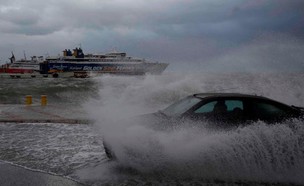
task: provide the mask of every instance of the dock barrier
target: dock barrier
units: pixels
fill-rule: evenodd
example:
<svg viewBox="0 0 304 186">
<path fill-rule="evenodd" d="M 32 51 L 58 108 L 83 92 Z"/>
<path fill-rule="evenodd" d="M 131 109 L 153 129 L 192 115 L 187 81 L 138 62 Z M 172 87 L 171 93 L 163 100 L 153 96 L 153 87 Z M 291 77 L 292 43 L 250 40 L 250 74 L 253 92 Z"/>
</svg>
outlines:
<svg viewBox="0 0 304 186">
<path fill-rule="evenodd" d="M 42 95 L 35 96 L 37 95 L 29 95 L 27 96 L 23 95 L 23 99 L 27 98 L 26 102 L 26 106 L 24 101 L 23 104 L 18 103 L 16 104 L 0 104 L 0 125 L 4 123 L 55 123 L 78 124 L 93 124 L 95 121 L 90 118 L 87 112 L 80 107 L 76 107 L 72 104 L 55 104 L 47 103 L 45 94 L 42 97 L 42 104 L 47 104 L 47 106 L 40 106 L 40 100 L 36 98 Z"/>
</svg>

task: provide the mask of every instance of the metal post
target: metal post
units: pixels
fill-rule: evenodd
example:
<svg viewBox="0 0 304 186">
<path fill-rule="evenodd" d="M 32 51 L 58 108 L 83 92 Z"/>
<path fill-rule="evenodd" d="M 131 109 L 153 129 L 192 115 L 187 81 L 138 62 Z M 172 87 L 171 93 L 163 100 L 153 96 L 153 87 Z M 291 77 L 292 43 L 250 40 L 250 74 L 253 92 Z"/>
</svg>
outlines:
<svg viewBox="0 0 304 186">
<path fill-rule="evenodd" d="M 41 95 L 41 106 L 46 106 L 47 104 L 47 96 L 45 95 Z"/>
<path fill-rule="evenodd" d="M 27 95 L 25 96 L 26 100 L 25 101 L 26 105 L 31 105 L 32 103 L 32 96 L 31 95 Z"/>
</svg>

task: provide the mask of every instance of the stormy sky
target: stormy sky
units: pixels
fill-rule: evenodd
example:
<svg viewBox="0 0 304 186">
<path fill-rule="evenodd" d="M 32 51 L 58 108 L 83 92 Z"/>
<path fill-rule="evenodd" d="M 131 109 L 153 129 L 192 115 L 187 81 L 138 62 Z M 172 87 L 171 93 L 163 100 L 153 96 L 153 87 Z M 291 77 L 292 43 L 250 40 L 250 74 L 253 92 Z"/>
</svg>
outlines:
<svg viewBox="0 0 304 186">
<path fill-rule="evenodd" d="M 278 70 L 304 71 L 304 0 L 153 0 L 149 1 L 145 0 L 51 0 L 47 1 L 35 0 L 0 0 L 0 63 L 7 61 L 13 51 L 17 59 L 23 58 L 24 51 L 28 57 L 34 55 L 58 55 L 64 49 L 82 46 L 85 53 L 103 53 L 115 50 L 126 52 L 130 55 L 163 62 L 169 62 L 171 70 L 191 68 L 229 70 L 243 70 L 247 68 Z"/>
</svg>

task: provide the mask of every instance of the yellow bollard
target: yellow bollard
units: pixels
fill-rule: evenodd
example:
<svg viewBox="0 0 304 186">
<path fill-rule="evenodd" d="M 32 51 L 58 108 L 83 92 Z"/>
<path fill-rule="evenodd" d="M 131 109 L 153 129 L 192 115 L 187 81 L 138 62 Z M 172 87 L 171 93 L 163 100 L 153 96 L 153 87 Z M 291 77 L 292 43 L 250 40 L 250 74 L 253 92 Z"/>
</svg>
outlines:
<svg viewBox="0 0 304 186">
<path fill-rule="evenodd" d="M 26 98 L 25 102 L 26 104 L 27 105 L 31 105 L 32 103 L 32 96 L 30 95 L 26 95 L 25 99 Z"/>
<path fill-rule="evenodd" d="M 41 106 L 46 106 L 47 104 L 47 96 L 45 95 L 41 95 Z"/>
</svg>

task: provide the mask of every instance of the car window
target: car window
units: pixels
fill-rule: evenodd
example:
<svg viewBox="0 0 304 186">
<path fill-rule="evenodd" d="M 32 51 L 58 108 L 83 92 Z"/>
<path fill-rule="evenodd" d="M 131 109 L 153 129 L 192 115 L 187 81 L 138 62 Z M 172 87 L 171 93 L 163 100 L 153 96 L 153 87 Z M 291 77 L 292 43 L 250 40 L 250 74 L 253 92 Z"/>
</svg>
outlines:
<svg viewBox="0 0 304 186">
<path fill-rule="evenodd" d="M 277 120 L 283 117 L 288 115 L 288 110 L 283 107 L 279 105 L 266 102 L 255 102 L 253 103 L 252 104 L 252 109 L 253 115 L 255 118 L 256 119 L 274 121 L 272 120 Z"/>
<path fill-rule="evenodd" d="M 162 111 L 165 115 L 172 116 L 177 116 L 181 115 L 191 108 L 192 107 L 201 101 L 201 99 L 194 97 L 187 97 L 171 105 L 163 110 Z"/>
<path fill-rule="evenodd" d="M 208 113 L 213 111 L 214 107 L 217 102 L 218 101 L 213 101 L 211 102 L 210 102 L 201 106 L 201 107 L 194 111 L 194 113 Z"/>
<path fill-rule="evenodd" d="M 245 109 L 243 107 L 243 102 L 239 100 L 226 100 L 225 103 L 227 106 L 227 111 L 232 111 L 236 109 L 241 109 L 241 110 Z"/>
<path fill-rule="evenodd" d="M 220 104 L 220 102 L 223 102 L 226 108 L 225 111 L 230 112 L 230 111 L 234 111 L 235 109 L 239 109 L 243 110 L 244 109 L 243 104 L 243 102 L 239 100 L 220 100 L 222 101 L 217 100 L 218 101 L 212 101 L 205 104 L 201 106 L 201 107 L 194 111 L 194 113 L 199 114 L 203 113 L 207 113 L 211 112 L 216 111 L 216 106 Z"/>
<path fill-rule="evenodd" d="M 214 100 L 203 105 L 194 111 L 193 115 L 192 117 L 198 120 L 206 120 L 213 121 L 219 123 L 233 124 L 237 124 L 244 121 L 246 119 L 244 109 L 244 104 L 242 100 L 228 99 L 225 100 L 222 98 L 218 100 Z"/>
</svg>

